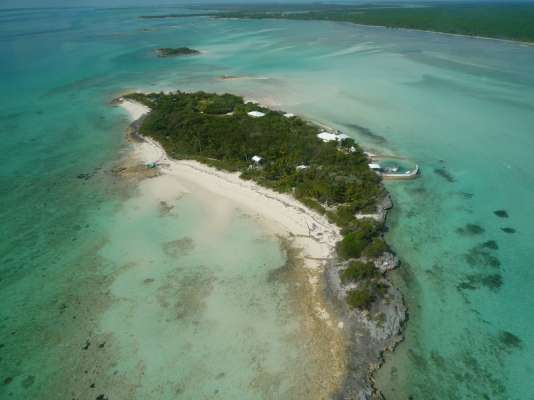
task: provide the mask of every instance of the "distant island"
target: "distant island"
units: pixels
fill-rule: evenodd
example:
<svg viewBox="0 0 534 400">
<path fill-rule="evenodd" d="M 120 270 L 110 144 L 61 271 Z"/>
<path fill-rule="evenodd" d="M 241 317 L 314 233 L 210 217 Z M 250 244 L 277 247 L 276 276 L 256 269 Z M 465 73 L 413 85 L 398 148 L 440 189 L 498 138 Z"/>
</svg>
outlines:
<svg viewBox="0 0 534 400">
<path fill-rule="evenodd" d="M 476 2 L 472 4 L 440 4 L 422 3 L 409 6 L 401 5 L 335 5 L 331 4 L 257 5 L 248 5 L 219 6 L 219 12 L 213 16 L 228 18 L 235 18 L 313 20 L 322 20 L 348 22 L 365 25 L 412 29 L 444 33 L 502 39 L 534 43 L 534 4 L 522 3 L 501 3 L 497 4 Z"/>
<path fill-rule="evenodd" d="M 157 55 L 160 57 L 188 56 L 201 54 L 200 53 L 200 51 L 186 47 L 181 47 L 177 48 L 160 48 L 156 50 Z"/>
</svg>

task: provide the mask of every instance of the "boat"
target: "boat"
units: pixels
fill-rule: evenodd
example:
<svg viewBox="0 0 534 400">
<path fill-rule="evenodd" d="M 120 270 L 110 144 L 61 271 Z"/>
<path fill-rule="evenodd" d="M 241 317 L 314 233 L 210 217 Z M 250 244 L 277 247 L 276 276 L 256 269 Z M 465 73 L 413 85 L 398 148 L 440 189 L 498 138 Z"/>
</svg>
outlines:
<svg viewBox="0 0 534 400">
<path fill-rule="evenodd" d="M 403 172 L 383 172 L 378 174 L 385 180 L 407 180 L 416 179 L 419 174 L 420 170 L 419 166 L 417 164 L 414 169 Z"/>
<path fill-rule="evenodd" d="M 369 168 L 386 180 L 405 180 L 414 179 L 419 175 L 420 169 L 416 163 L 414 170 L 400 171 L 400 167 L 382 167 L 378 162 L 373 162 L 368 164 Z"/>
</svg>

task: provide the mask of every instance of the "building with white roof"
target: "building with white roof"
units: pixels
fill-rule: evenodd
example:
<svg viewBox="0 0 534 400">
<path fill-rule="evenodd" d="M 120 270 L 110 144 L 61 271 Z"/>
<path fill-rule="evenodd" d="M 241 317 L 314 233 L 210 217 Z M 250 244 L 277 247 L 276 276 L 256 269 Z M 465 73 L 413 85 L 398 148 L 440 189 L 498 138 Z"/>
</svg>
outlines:
<svg viewBox="0 0 534 400">
<path fill-rule="evenodd" d="M 368 165 L 371 170 L 380 170 L 383 168 L 379 165 L 381 164 L 375 163 L 369 163 Z"/>
<path fill-rule="evenodd" d="M 324 131 L 320 133 L 316 136 L 319 138 L 324 142 L 338 141 L 337 140 L 337 136 L 336 134 Z"/>
<path fill-rule="evenodd" d="M 255 118 L 261 117 L 265 116 L 265 113 L 258 111 L 250 111 L 252 112 L 248 112 L 248 115 Z"/>
<path fill-rule="evenodd" d="M 341 133 L 332 133 L 325 131 L 323 131 L 317 135 L 323 142 L 340 141 L 344 140 L 349 138 L 349 136 L 345 134 Z"/>
</svg>

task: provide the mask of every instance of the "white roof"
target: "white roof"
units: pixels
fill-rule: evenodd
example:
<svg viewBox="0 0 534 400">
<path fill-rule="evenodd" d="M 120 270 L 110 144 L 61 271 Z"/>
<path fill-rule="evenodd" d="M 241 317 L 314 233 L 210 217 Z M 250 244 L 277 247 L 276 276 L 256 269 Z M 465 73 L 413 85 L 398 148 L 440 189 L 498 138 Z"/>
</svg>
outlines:
<svg viewBox="0 0 534 400">
<path fill-rule="evenodd" d="M 317 135 L 323 142 L 338 141 L 349 138 L 349 136 L 345 134 L 341 133 L 337 134 L 338 133 L 332 133 L 325 131 L 323 131 Z"/>
<path fill-rule="evenodd" d="M 324 142 L 336 141 L 337 139 L 337 135 L 333 133 L 330 133 L 325 131 L 320 133 L 317 136 Z"/>
<path fill-rule="evenodd" d="M 248 112 L 248 115 L 252 117 L 261 117 L 265 116 L 265 113 L 258 111 L 250 111 L 252 112 Z"/>
<path fill-rule="evenodd" d="M 298 170 L 306 169 L 310 167 L 306 165 L 299 165 L 295 168 Z"/>
<path fill-rule="evenodd" d="M 256 163 L 261 161 L 263 158 L 257 155 L 255 155 L 252 157 L 252 161 L 256 162 Z"/>
<path fill-rule="evenodd" d="M 372 163 L 368 164 L 369 168 L 372 169 L 381 169 L 381 168 L 380 164 L 376 163 Z"/>
<path fill-rule="evenodd" d="M 292 113 L 286 113 L 285 112 L 284 117 L 289 118 L 296 116 Z"/>
</svg>

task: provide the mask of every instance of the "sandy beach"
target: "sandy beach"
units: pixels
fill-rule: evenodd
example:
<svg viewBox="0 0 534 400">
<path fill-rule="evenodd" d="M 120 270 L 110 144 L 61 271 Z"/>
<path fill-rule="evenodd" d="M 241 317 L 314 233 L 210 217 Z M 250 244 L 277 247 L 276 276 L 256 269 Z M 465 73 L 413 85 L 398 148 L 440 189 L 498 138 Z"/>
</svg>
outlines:
<svg viewBox="0 0 534 400">
<path fill-rule="evenodd" d="M 243 212 L 257 220 L 273 234 L 289 240 L 292 247 L 300 250 L 309 281 L 316 292 L 319 288 L 320 277 L 326 263 L 335 250 L 335 243 L 341 239 L 338 227 L 331 223 L 323 216 L 307 208 L 291 196 L 275 192 L 250 181 L 241 180 L 238 173 L 228 173 L 191 160 L 171 160 L 159 144 L 149 138 L 144 138 L 143 142 L 133 144 L 135 157 L 142 163 L 158 162 L 161 175 L 151 185 L 157 185 L 162 198 L 172 197 L 171 192 L 176 188 L 194 193 L 214 204 L 219 198 L 231 202 Z M 118 104 L 127 111 L 131 120 L 135 121 L 151 110 L 147 107 L 131 100 L 123 100 Z M 334 324 L 324 306 L 318 301 L 315 308 L 318 317 L 328 321 L 329 325 Z M 311 297 L 315 298 L 317 293 L 313 293 Z"/>
</svg>

